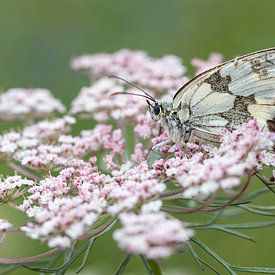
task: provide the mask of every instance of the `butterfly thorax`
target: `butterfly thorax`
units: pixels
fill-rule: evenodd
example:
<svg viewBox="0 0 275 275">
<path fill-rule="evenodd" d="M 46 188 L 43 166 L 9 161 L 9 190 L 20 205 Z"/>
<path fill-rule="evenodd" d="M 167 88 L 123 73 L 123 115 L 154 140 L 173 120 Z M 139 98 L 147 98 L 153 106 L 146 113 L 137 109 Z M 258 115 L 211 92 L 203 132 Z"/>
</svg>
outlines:
<svg viewBox="0 0 275 275">
<path fill-rule="evenodd" d="M 184 143 L 188 142 L 191 132 L 191 128 L 190 126 L 186 124 L 181 122 L 176 111 L 172 111 L 166 115 L 162 117 L 160 122 L 162 127 L 168 132 L 170 138 L 173 142 L 180 143 L 184 144 Z"/>
<path fill-rule="evenodd" d="M 180 120 L 178 112 L 178 110 L 173 109 L 172 104 L 173 103 L 161 102 L 157 102 L 158 106 L 160 106 L 161 110 L 161 111 L 157 116 L 152 107 L 151 114 L 153 119 L 156 120 L 160 121 L 161 125 L 168 134 L 170 139 L 174 142 L 179 143 L 185 144 L 189 140 L 191 132 L 191 127 L 187 124 L 189 123 L 184 123 Z"/>
</svg>

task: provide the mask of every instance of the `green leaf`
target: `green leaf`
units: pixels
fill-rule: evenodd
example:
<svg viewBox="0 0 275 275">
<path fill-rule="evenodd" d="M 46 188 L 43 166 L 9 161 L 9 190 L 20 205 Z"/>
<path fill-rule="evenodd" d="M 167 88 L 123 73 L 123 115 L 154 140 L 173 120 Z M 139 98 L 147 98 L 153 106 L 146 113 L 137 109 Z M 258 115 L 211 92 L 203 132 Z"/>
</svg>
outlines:
<svg viewBox="0 0 275 275">
<path fill-rule="evenodd" d="M 119 275 L 120 275 L 124 274 L 124 272 L 128 263 L 129 263 L 133 255 L 132 254 L 128 254 L 120 265 L 116 273 L 114 274 Z"/>
<path fill-rule="evenodd" d="M 4 267 L 3 270 L 0 271 L 0 273 L 1 275 L 8 274 L 13 270 L 18 268 L 18 265 L 10 264 L 12 265 L 5 265 L 5 269 Z"/>
<path fill-rule="evenodd" d="M 201 260 L 199 256 L 197 255 L 192 246 L 190 243 L 187 243 L 187 247 L 189 252 L 195 261 L 199 266 L 201 269 L 202 270 L 204 270 L 203 266 L 201 264 Z"/>
<path fill-rule="evenodd" d="M 265 221 L 261 222 L 248 223 L 230 224 L 212 224 L 211 222 L 203 224 L 194 225 L 190 226 L 190 227 L 198 229 L 206 229 L 216 227 L 224 227 L 228 229 L 254 229 L 267 227 L 275 225 L 275 221 Z"/>
<path fill-rule="evenodd" d="M 140 257 L 144 265 L 146 270 L 149 275 L 154 275 L 153 271 L 152 271 L 151 267 L 148 262 L 148 260 L 141 254 L 140 253 Z"/>
<path fill-rule="evenodd" d="M 62 254 L 57 254 L 59 255 L 56 255 L 53 259 L 48 262 L 47 267 L 50 268 L 54 266 L 57 261 L 61 258 Z M 44 275 L 45 273 L 40 272 L 40 275 Z"/>
<path fill-rule="evenodd" d="M 273 213 L 269 213 L 271 212 L 261 210 L 255 209 L 249 206 L 241 205 L 236 206 L 247 211 L 248 212 L 259 215 L 268 216 L 275 216 L 275 214 Z"/>
<path fill-rule="evenodd" d="M 265 188 L 263 189 L 261 189 L 247 195 L 243 197 L 241 197 L 243 198 L 239 200 L 241 201 L 253 201 L 258 197 L 264 194 L 269 192 L 269 190 Z"/>
<path fill-rule="evenodd" d="M 193 226 L 193 224 L 189 227 L 195 228 L 206 227 L 211 225 L 215 223 L 215 222 L 219 220 L 219 219 L 222 215 L 224 211 L 223 209 L 219 211 L 213 213 L 213 217 L 207 222 L 203 224 L 194 224 Z"/>
<path fill-rule="evenodd" d="M 47 273 L 62 272 L 66 270 L 73 262 L 76 259 L 87 249 L 90 243 L 90 240 L 86 242 L 74 253 L 72 255 L 68 260 L 68 261 L 61 266 L 56 268 L 43 268 L 39 267 L 27 266 L 22 264 L 23 267 L 28 269 L 31 270 L 39 272 Z"/>
<path fill-rule="evenodd" d="M 224 226 L 218 225 L 214 225 L 206 228 L 208 229 L 212 229 L 219 230 L 224 232 L 241 238 L 247 240 L 254 242 L 256 241 L 252 238 L 252 237 L 245 234 L 236 230 L 228 228 Z"/>
<path fill-rule="evenodd" d="M 234 207 L 235 208 L 230 208 L 224 209 L 224 211 L 222 217 L 224 218 L 235 217 L 240 215 L 244 213 L 246 211 L 244 210 L 243 209 Z"/>
<path fill-rule="evenodd" d="M 258 267 L 244 267 L 230 265 L 232 266 L 230 267 L 236 271 L 244 272 L 257 273 L 258 273 L 275 274 L 275 268 Z"/>
<path fill-rule="evenodd" d="M 44 268 L 29 266 L 22 264 L 21 266 L 27 269 L 38 272 L 47 273 L 53 273 L 59 270 L 59 268 Z"/>
<path fill-rule="evenodd" d="M 90 253 L 93 246 L 95 240 L 92 239 L 88 242 L 90 242 L 88 247 L 87 248 L 85 252 L 84 257 L 82 261 L 81 265 L 76 272 L 76 274 L 80 273 L 85 266 L 89 258 Z"/>
<path fill-rule="evenodd" d="M 150 265 L 151 269 L 152 270 L 154 275 L 162 275 L 162 273 L 158 263 L 156 263 L 158 262 L 152 259 L 148 259 L 148 264 Z"/>
<path fill-rule="evenodd" d="M 251 205 L 250 207 L 254 209 L 268 211 L 274 211 L 275 210 L 275 206 L 269 206 L 255 205 Z"/>
<path fill-rule="evenodd" d="M 228 228 L 241 229 L 252 229 L 268 227 L 274 225 L 275 225 L 275 221 L 265 221 L 267 222 L 262 222 L 248 223 L 232 224 L 228 224 L 224 225 Z"/>
<path fill-rule="evenodd" d="M 275 189 L 273 189 L 275 186 L 274 182 L 272 181 L 271 181 L 264 176 L 260 174 L 262 173 L 257 173 L 254 175 L 260 179 L 262 183 L 264 183 L 267 188 L 274 193 L 275 193 Z"/>
<path fill-rule="evenodd" d="M 260 273 L 271 274 L 275 274 L 275 268 L 259 267 L 245 267 L 232 265 L 228 263 L 224 260 L 212 250 L 201 241 L 194 237 L 192 237 L 191 240 L 192 241 L 213 257 L 220 263 L 225 267 L 230 274 L 237 274 L 233 271 L 247 272 L 252 273 Z"/>
<path fill-rule="evenodd" d="M 73 253 L 66 263 L 57 271 L 62 273 L 61 274 L 65 272 L 68 269 L 75 259 L 76 259 L 89 247 L 90 243 L 91 240 L 86 241 L 74 254 Z"/>
<path fill-rule="evenodd" d="M 275 225 L 275 221 L 268 221 L 264 222 L 247 223 L 233 224 L 207 224 L 199 226 L 195 226 L 195 228 L 199 230 L 206 229 L 213 229 L 223 231 L 226 233 L 228 233 L 244 239 L 249 240 L 255 242 L 253 238 L 245 234 L 233 229 L 254 229 L 268 227 L 274 225 Z"/>
<path fill-rule="evenodd" d="M 198 261 L 199 261 L 210 269 L 214 272 L 219 275 L 220 273 L 218 271 L 205 261 L 203 259 L 199 258 Z"/>
<path fill-rule="evenodd" d="M 191 240 L 192 241 L 195 243 L 205 251 L 218 261 L 231 275 L 236 275 L 236 274 L 229 264 L 223 259 L 207 246 L 201 241 L 194 237 L 192 237 Z"/>
</svg>

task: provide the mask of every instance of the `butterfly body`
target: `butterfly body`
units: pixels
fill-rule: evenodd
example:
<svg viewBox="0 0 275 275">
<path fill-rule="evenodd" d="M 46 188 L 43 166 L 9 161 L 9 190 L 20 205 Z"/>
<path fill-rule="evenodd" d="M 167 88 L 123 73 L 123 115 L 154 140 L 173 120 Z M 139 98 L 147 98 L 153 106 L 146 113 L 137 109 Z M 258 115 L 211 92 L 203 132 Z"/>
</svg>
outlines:
<svg viewBox="0 0 275 275">
<path fill-rule="evenodd" d="M 191 127 L 188 122 L 184 123 L 180 120 L 180 119 L 177 112 L 172 111 L 168 113 L 160 120 L 161 125 L 169 134 L 170 139 L 178 143 L 185 143 L 189 140 L 192 128 Z"/>
<path fill-rule="evenodd" d="M 194 78 L 178 90 L 173 99 L 171 104 L 164 102 L 155 101 L 155 105 L 149 104 L 149 108 L 151 115 L 154 120 L 159 120 L 162 127 L 169 133 L 169 137 L 172 141 L 184 144 L 187 142 L 194 142 L 216 144 L 219 142 L 219 134 L 222 129 L 226 128 L 232 130 L 241 124 L 252 118 L 256 118 L 259 126 L 264 130 L 269 130 L 274 131 L 275 117 L 275 48 L 249 54 L 227 62 L 204 72 Z"/>
</svg>

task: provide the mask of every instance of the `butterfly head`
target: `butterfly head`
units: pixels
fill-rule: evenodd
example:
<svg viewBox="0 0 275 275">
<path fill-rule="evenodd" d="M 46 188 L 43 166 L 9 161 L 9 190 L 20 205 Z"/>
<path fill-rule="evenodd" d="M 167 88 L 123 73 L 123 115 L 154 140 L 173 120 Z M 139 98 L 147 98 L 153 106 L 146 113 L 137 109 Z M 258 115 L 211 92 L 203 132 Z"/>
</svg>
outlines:
<svg viewBox="0 0 275 275">
<path fill-rule="evenodd" d="M 127 84 L 135 88 L 143 93 L 144 94 L 139 94 L 131 92 L 116 92 L 110 95 L 113 96 L 119 94 L 125 94 L 142 97 L 145 98 L 148 105 L 149 111 L 153 120 L 157 121 L 159 120 L 168 114 L 170 109 L 168 105 L 168 104 L 158 101 L 152 96 L 148 93 L 139 87 L 132 83 L 120 77 L 116 76 L 109 76 L 123 81 Z"/>
<path fill-rule="evenodd" d="M 158 101 L 151 102 L 148 100 L 147 99 L 148 108 L 149 106 L 149 111 L 153 120 L 157 121 L 160 120 L 163 115 L 164 115 L 165 111 L 166 108 L 163 107 L 165 107 L 163 103 Z"/>
</svg>

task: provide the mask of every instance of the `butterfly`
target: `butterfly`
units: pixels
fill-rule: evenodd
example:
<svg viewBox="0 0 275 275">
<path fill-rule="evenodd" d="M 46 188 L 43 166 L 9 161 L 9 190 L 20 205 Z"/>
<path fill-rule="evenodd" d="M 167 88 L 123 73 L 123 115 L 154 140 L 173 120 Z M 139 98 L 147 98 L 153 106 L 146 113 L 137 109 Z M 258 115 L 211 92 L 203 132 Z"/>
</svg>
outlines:
<svg viewBox="0 0 275 275">
<path fill-rule="evenodd" d="M 257 120 L 258 125 L 264 130 L 275 131 L 275 47 L 241 56 L 212 68 L 198 75 L 182 86 L 175 94 L 172 102 L 164 102 L 156 100 L 152 96 L 141 89 L 144 95 L 139 95 L 146 98 L 152 119 L 159 121 L 161 125 L 169 134 L 169 141 L 180 143 L 184 145 L 188 142 L 196 143 L 219 144 L 219 134 L 224 127 L 229 130 L 233 130 L 241 124 L 253 118 Z"/>
</svg>

